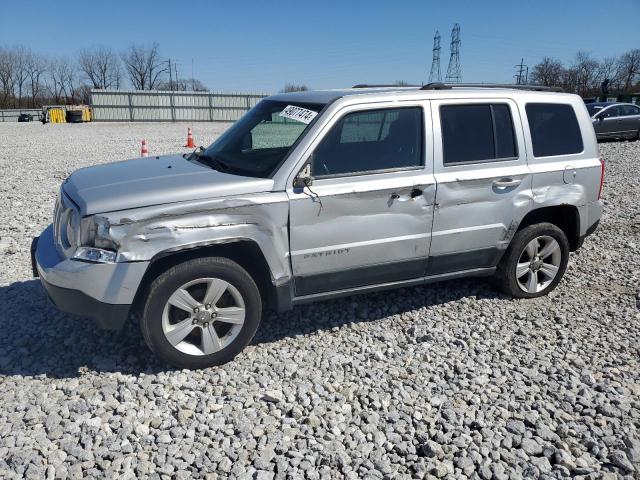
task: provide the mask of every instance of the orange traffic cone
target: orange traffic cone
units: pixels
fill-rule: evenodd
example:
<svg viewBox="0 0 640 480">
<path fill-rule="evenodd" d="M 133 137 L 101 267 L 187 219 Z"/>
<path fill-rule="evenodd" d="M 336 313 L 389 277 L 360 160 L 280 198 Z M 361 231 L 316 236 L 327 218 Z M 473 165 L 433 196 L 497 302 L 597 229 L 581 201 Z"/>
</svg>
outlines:
<svg viewBox="0 0 640 480">
<path fill-rule="evenodd" d="M 187 141 L 186 145 L 184 147 L 192 148 L 196 148 L 196 146 L 193 139 L 192 129 L 190 128 L 188 128 L 188 132 Z"/>
<path fill-rule="evenodd" d="M 143 139 L 142 142 L 141 153 L 141 157 L 147 157 L 148 155 L 147 143 L 146 139 Z"/>
</svg>

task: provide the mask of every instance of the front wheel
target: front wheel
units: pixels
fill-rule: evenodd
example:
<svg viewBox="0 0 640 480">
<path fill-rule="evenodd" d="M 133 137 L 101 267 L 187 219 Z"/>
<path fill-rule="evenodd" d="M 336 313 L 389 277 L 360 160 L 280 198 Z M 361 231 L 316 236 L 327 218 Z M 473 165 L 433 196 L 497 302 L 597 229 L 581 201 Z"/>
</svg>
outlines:
<svg viewBox="0 0 640 480">
<path fill-rule="evenodd" d="M 524 298 L 531 298 L 546 295 L 556 287 L 565 272 L 568 263 L 569 251 L 568 241 L 564 232 L 555 225 L 548 223 L 541 223 L 526 227 L 516 233 L 498 267 L 497 276 L 502 289 L 507 293 L 515 297 Z"/>
<path fill-rule="evenodd" d="M 232 360 L 253 338 L 261 319 L 262 307 L 260 292 L 250 275 L 236 263 L 224 258 L 209 257 L 190 260 L 169 269 L 154 280 L 150 288 L 141 322 L 142 333 L 149 348 L 163 360 L 179 368 L 197 369 L 223 364 Z"/>
</svg>

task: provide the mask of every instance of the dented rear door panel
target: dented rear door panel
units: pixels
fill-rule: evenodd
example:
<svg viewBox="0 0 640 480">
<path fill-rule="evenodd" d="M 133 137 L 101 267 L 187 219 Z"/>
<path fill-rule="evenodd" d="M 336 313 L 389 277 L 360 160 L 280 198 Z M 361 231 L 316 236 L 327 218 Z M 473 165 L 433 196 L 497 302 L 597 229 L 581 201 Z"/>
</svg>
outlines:
<svg viewBox="0 0 640 480">
<path fill-rule="evenodd" d="M 428 274 L 432 275 L 472 269 L 494 267 L 509 243 L 520 221 L 532 207 L 532 176 L 526 160 L 526 149 L 517 104 L 512 100 L 503 98 L 455 99 L 432 101 L 433 130 L 434 134 L 434 173 L 437 184 L 437 191 Z M 440 107 L 444 105 L 475 104 L 509 104 L 514 127 L 517 159 L 470 162 L 445 166 L 443 162 L 443 148 L 440 118 Z M 514 182 L 513 186 L 500 186 L 505 182 Z"/>
</svg>

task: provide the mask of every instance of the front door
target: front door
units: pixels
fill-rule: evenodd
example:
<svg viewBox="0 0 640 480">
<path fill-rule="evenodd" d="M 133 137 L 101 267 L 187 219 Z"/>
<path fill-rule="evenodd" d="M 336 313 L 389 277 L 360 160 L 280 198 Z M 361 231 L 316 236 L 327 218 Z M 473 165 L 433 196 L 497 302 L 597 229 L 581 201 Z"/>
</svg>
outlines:
<svg viewBox="0 0 640 480">
<path fill-rule="evenodd" d="M 615 105 L 606 109 L 598 115 L 598 120 L 599 124 L 598 133 L 605 136 L 614 136 L 622 133 L 624 129 L 622 112 L 622 106 Z"/>
<path fill-rule="evenodd" d="M 532 176 L 527 163 L 522 129 L 513 126 L 520 125 L 518 107 L 514 101 L 502 99 L 432 101 L 434 141 L 434 170 L 438 187 L 432 237 L 431 255 L 428 274 L 436 275 L 494 267 L 509 242 L 514 229 L 531 207 L 531 194 Z"/>
<path fill-rule="evenodd" d="M 307 189 L 287 188 L 290 201 L 290 250 L 296 297 L 418 278 L 424 275 L 429 251 L 435 192 L 435 182 L 425 132 L 425 119 L 429 119 L 428 102 L 404 104 L 400 107 L 351 106 L 339 111 L 311 146 L 310 164 L 314 181 Z"/>
</svg>

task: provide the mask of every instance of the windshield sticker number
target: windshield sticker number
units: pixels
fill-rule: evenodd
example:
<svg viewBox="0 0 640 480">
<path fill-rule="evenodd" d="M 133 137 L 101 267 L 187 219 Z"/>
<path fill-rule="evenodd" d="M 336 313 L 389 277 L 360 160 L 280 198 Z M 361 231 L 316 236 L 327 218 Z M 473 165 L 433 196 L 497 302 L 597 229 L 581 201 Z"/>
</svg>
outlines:
<svg viewBox="0 0 640 480">
<path fill-rule="evenodd" d="M 301 122 L 305 124 L 309 124 L 313 120 L 317 114 L 317 112 L 311 110 L 296 106 L 292 105 L 288 105 L 283 111 L 279 113 L 279 116 Z"/>
</svg>

